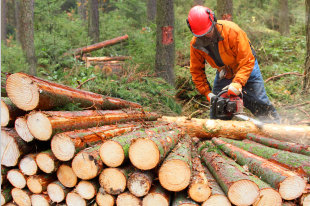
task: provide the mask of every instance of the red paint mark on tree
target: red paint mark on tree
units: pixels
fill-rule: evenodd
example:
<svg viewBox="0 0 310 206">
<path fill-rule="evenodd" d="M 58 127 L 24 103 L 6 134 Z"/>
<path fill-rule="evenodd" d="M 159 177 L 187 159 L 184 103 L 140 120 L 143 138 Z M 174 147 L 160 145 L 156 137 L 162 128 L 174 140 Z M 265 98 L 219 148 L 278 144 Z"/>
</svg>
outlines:
<svg viewBox="0 0 310 206">
<path fill-rule="evenodd" d="M 173 43 L 174 39 L 173 41 L 173 26 L 164 26 L 166 27 L 162 27 L 162 44 L 164 45 L 168 45 L 172 43 Z"/>
</svg>

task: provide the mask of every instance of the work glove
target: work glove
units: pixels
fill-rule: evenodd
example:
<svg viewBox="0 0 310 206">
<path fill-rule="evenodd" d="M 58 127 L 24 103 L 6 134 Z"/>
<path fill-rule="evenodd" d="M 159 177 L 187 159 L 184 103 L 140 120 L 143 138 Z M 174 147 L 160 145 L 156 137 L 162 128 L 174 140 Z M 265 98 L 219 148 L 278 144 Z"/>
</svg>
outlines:
<svg viewBox="0 0 310 206">
<path fill-rule="evenodd" d="M 216 95 L 211 92 L 206 96 L 208 101 L 211 103 L 212 98 L 216 96 Z"/>
<path fill-rule="evenodd" d="M 228 90 L 227 94 L 230 95 L 235 96 L 239 96 L 241 94 L 242 90 L 242 85 L 240 83 L 234 82 L 229 85 L 223 88 L 222 90 L 226 90 L 226 89 Z"/>
</svg>

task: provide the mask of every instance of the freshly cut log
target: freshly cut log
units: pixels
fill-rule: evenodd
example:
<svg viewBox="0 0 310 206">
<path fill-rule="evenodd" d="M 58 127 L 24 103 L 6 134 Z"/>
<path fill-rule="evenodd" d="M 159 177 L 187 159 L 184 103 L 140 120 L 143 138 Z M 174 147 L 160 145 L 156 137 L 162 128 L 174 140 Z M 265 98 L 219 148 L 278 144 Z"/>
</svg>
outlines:
<svg viewBox="0 0 310 206">
<path fill-rule="evenodd" d="M 47 174 L 40 174 L 42 175 L 37 175 L 29 176 L 27 179 L 27 186 L 29 190 L 33 193 L 38 194 L 43 192 L 46 191 L 48 185 L 56 179 L 52 176 Z"/>
<path fill-rule="evenodd" d="M 133 140 L 134 140 L 141 137 L 150 137 L 167 131 L 172 130 L 174 125 L 170 124 L 166 125 L 156 125 L 155 127 L 146 129 L 144 131 L 143 129 L 136 131 L 117 137 L 115 137 L 111 139 L 104 142 L 100 148 L 99 153 L 100 151 L 100 156 L 104 164 L 110 167 L 117 167 L 121 165 L 127 158 L 128 160 L 129 152 L 129 147 Z M 144 155 L 146 154 L 145 152 Z"/>
<path fill-rule="evenodd" d="M 306 187 L 306 181 L 300 176 L 298 174 L 278 165 L 258 156 L 244 150 L 243 150 L 220 139 L 213 138 L 212 141 L 223 151 L 229 156 L 236 159 L 237 163 L 241 165 L 247 165 L 249 171 L 259 177 L 274 188 L 278 190 L 282 198 L 286 200 L 292 200 L 297 198 L 301 196 Z"/>
<path fill-rule="evenodd" d="M 277 163 L 286 168 L 293 170 L 301 175 L 304 175 L 310 177 L 310 157 L 305 155 L 290 152 L 276 149 L 262 145 L 258 143 L 249 140 L 239 141 L 232 140 L 224 138 L 220 139 L 235 146 L 254 154 L 269 160 L 269 161 Z"/>
<path fill-rule="evenodd" d="M 98 144 L 93 146 L 82 150 L 73 158 L 72 163 L 72 168 L 77 177 L 82 178 L 80 179 L 87 180 L 92 179 L 98 175 L 102 170 L 104 166 L 99 154 L 99 149 L 101 145 L 101 143 Z"/>
<path fill-rule="evenodd" d="M 119 195 L 118 196 L 116 200 L 116 205 L 119 206 L 138 206 L 142 205 L 142 200 L 137 197 L 136 197 L 130 193 L 128 192 L 124 192 L 126 193 L 123 193 Z"/>
<path fill-rule="evenodd" d="M 161 162 L 162 162 L 167 155 L 175 146 L 183 135 L 180 129 L 176 129 L 162 133 L 156 134 L 152 136 L 143 137 L 134 139 L 131 143 L 129 149 L 129 158 L 132 164 L 139 169 L 144 170 L 149 170 L 154 168 Z"/>
<path fill-rule="evenodd" d="M 76 187 L 76 192 L 83 198 L 87 200 L 89 200 L 93 198 L 96 194 L 98 190 L 99 186 L 99 184 L 96 179 L 96 181 L 87 181 L 83 180 L 79 182 Z"/>
<path fill-rule="evenodd" d="M 191 141 L 190 137 L 186 134 L 183 139 L 179 141 L 179 142 L 166 158 L 160 168 L 158 176 L 160 183 L 164 188 L 170 191 L 176 191 L 174 192 L 180 191 L 184 189 L 189 185 L 191 176 Z"/>
<path fill-rule="evenodd" d="M 72 188 L 73 187 L 77 184 L 77 177 L 73 170 L 70 166 L 66 164 L 63 164 L 58 168 L 57 173 L 57 177 L 60 182 L 66 187 Z"/>
<path fill-rule="evenodd" d="M 40 152 L 40 153 L 36 155 L 36 161 L 37 165 L 43 172 L 48 173 L 53 173 L 53 172 L 57 171 L 58 167 L 60 163 L 53 154 L 51 150 L 47 150 L 47 151 Z"/>
<path fill-rule="evenodd" d="M 113 45 L 120 42 L 128 39 L 128 35 L 126 34 L 127 35 L 117 37 L 112 39 L 101 42 L 91 45 L 89 45 L 85 47 L 79 48 L 74 50 L 74 55 L 80 55 L 84 53 L 89 53 L 89 52 L 97 50 L 110 45 Z"/>
<path fill-rule="evenodd" d="M 156 120 L 157 114 L 140 111 L 130 110 L 85 110 L 83 111 L 42 111 L 38 112 L 36 111 L 32 112 L 28 115 L 27 122 L 28 127 L 31 133 L 36 139 L 44 141 L 49 140 L 54 133 L 60 132 L 71 131 L 75 129 L 79 129 L 88 128 L 92 127 L 131 121 L 135 120 Z"/>
<path fill-rule="evenodd" d="M 33 145 L 29 145 L 24 141 L 20 138 L 14 129 L 2 128 L 1 129 L 1 165 L 3 165 L 9 167 L 16 166 L 18 163 L 20 157 L 28 153 L 33 149 Z"/>
<path fill-rule="evenodd" d="M 101 187 L 100 187 L 98 192 L 96 196 L 96 203 L 100 206 L 113 206 L 115 202 L 115 200 L 114 196 L 111 195 L 105 192 L 105 190 Z"/>
<path fill-rule="evenodd" d="M 83 60 L 87 62 L 95 62 L 110 61 L 122 61 L 127 60 L 132 58 L 129 56 L 116 56 L 112 57 L 104 56 L 102 57 L 83 57 Z"/>
<path fill-rule="evenodd" d="M 170 193 L 160 186 L 160 184 L 156 184 L 154 185 L 153 185 L 149 193 L 143 198 L 142 205 L 145 206 L 169 206 L 170 200 Z"/>
<path fill-rule="evenodd" d="M 51 143 L 51 148 L 56 158 L 62 161 L 67 161 L 73 158 L 75 154 L 85 148 L 101 142 L 106 139 L 123 134 L 132 130 L 138 126 L 131 124 L 122 124 L 118 125 L 108 125 L 100 127 L 89 128 L 80 130 L 66 132 L 57 134 L 52 138 Z"/>
<path fill-rule="evenodd" d="M 2 188 L 1 193 L 1 206 L 5 204 L 6 203 L 10 202 L 12 200 L 12 196 L 11 193 L 12 187 L 5 187 L 7 188 Z"/>
<path fill-rule="evenodd" d="M 28 154 L 21 159 L 19 163 L 19 168 L 21 172 L 25 175 L 29 176 L 34 175 L 37 173 L 38 169 L 35 159 L 37 154 Z"/>
<path fill-rule="evenodd" d="M 192 136 L 196 136 L 200 138 L 206 138 L 210 139 L 213 137 L 226 137 L 232 139 L 244 139 L 248 133 L 260 134 L 264 134 L 276 139 L 284 141 L 310 145 L 310 126 L 297 125 L 269 124 L 264 124 L 263 128 L 260 129 L 254 125 L 254 123 L 247 121 L 234 121 L 203 119 L 194 119 L 189 120 L 185 117 L 169 117 L 165 116 L 158 120 L 160 121 L 169 122 L 174 122 L 179 126 L 185 128 L 187 132 Z"/>
<path fill-rule="evenodd" d="M 300 204 L 303 206 L 309 206 L 310 204 L 310 193 L 305 193 L 307 194 L 303 194 L 300 200 Z"/>
<path fill-rule="evenodd" d="M 231 202 L 236 205 L 251 205 L 256 201 L 259 196 L 259 189 L 256 183 L 253 182 L 247 175 L 243 173 L 234 166 L 233 166 L 226 161 L 221 155 L 216 152 L 209 150 L 209 148 L 206 148 L 201 151 L 201 156 L 203 160 L 207 166 L 209 170 L 216 179 L 218 183 L 219 183 Z M 247 195 L 243 195 L 246 190 Z"/>
<path fill-rule="evenodd" d="M 264 144 L 264 145 L 278 149 L 284 150 L 305 155 L 310 156 L 310 145 L 306 145 L 295 143 L 287 142 L 274 139 L 263 136 L 262 135 L 248 134 L 247 137 L 247 139 L 254 141 L 258 143 Z"/>
<path fill-rule="evenodd" d="M 68 193 L 70 192 L 70 189 L 61 184 L 61 182 L 59 181 L 55 181 L 51 183 L 47 186 L 47 193 L 50 198 L 53 202 L 59 203 L 63 201 Z"/>
<path fill-rule="evenodd" d="M 22 116 L 24 117 L 18 117 L 15 121 L 15 129 L 19 136 L 26 142 L 31 142 L 34 138 L 32 134 L 31 134 L 27 124 L 27 120 L 26 117 Z"/>
<path fill-rule="evenodd" d="M 48 195 L 44 194 L 33 194 L 32 196 L 31 194 L 31 198 L 30 196 L 31 200 L 32 206 L 48 206 L 52 204 L 52 202 Z"/>
<path fill-rule="evenodd" d="M 139 104 L 112 97 L 109 97 L 94 93 L 86 91 L 76 89 L 60 84 L 52 82 L 47 81 L 34 76 L 29 75 L 24 73 L 16 73 L 9 76 L 7 80 L 6 87 L 8 96 L 17 107 L 21 109 L 26 111 L 35 110 L 48 110 L 56 107 L 65 105 L 69 103 L 79 103 L 79 107 L 80 106 L 84 108 L 109 109 L 118 109 L 128 107 L 141 107 Z"/>
<path fill-rule="evenodd" d="M 26 185 L 26 178 L 24 174 L 18 169 L 13 169 L 9 170 L 7 174 L 7 178 L 11 185 L 12 185 L 16 188 L 20 188 L 21 189 L 25 187 Z"/>
<path fill-rule="evenodd" d="M 113 195 L 117 195 L 125 191 L 127 183 L 127 181 L 129 174 L 135 169 L 131 166 L 126 166 L 122 168 L 107 168 L 103 170 L 99 177 L 99 182 L 101 187 L 109 194 Z"/>
<path fill-rule="evenodd" d="M 187 193 L 184 191 L 180 192 L 175 193 L 175 195 L 172 202 L 172 206 L 199 206 L 199 204 L 191 199 L 187 197 Z"/>
<path fill-rule="evenodd" d="M 29 190 L 25 189 L 14 188 L 11 190 L 11 194 L 14 201 L 17 205 L 22 206 L 31 206 L 31 201 L 30 197 L 31 193 Z"/>
<path fill-rule="evenodd" d="M 10 168 L 3 166 L 1 166 L 1 185 L 3 185 L 7 183 L 7 174 L 10 169 Z"/>
<path fill-rule="evenodd" d="M 191 199 L 197 202 L 203 202 L 207 200 L 210 196 L 211 194 L 211 190 L 209 186 L 208 180 L 203 167 L 199 156 L 196 147 L 192 146 L 191 152 L 192 162 L 192 174 L 190 184 L 188 190 L 188 194 Z"/>
<path fill-rule="evenodd" d="M 221 188 L 220 186 L 207 168 L 207 167 L 204 166 L 203 165 L 205 174 L 208 180 L 209 185 L 211 189 L 211 195 L 207 200 L 203 202 L 202 206 L 220 206 L 218 205 L 225 206 L 231 206 L 231 204 L 224 192 Z"/>
<path fill-rule="evenodd" d="M 67 206 L 85 206 L 87 205 L 86 200 L 81 197 L 80 195 L 75 192 L 71 191 L 73 192 L 68 193 L 66 197 L 66 202 Z"/>
<path fill-rule="evenodd" d="M 14 124 L 15 119 L 19 116 L 21 116 L 25 114 L 26 112 L 20 109 L 12 103 L 10 99 L 6 97 L 2 97 L 1 100 L 1 125 L 2 127 L 6 127 L 13 126 Z"/>
<path fill-rule="evenodd" d="M 154 177 L 153 173 L 150 171 L 143 171 L 145 172 L 140 171 L 136 171 L 131 174 L 127 181 L 127 187 L 130 192 L 137 197 L 142 197 L 146 195 L 149 191 L 152 185 L 152 184 Z"/>
</svg>

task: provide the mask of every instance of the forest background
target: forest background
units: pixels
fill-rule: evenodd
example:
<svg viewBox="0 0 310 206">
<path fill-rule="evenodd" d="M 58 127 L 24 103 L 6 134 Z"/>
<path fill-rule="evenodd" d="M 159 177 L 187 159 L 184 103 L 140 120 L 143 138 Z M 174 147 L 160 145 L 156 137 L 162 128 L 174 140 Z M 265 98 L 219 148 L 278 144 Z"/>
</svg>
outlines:
<svg viewBox="0 0 310 206">
<path fill-rule="evenodd" d="M 285 73 L 289 74 L 267 81 L 265 85 L 268 96 L 281 115 L 284 123 L 307 123 L 310 119 L 310 88 L 304 75 L 309 73 L 309 63 L 306 67 L 307 48 L 306 33 L 309 29 L 305 20 L 310 18 L 305 6 L 309 10 L 309 0 L 258 0 L 254 1 L 242 0 L 156 0 L 138 0 L 24 0 L 1 0 L 1 68 L 2 72 L 24 72 L 37 75 L 42 78 L 75 87 L 87 80 L 93 79 L 82 85 L 82 89 L 140 103 L 146 109 L 166 115 L 183 115 L 201 118 L 209 118 L 209 104 L 206 99 L 197 92 L 191 79 L 189 68 L 189 60 L 190 52 L 189 45 L 192 35 L 186 24 L 186 20 L 189 9 L 193 6 L 198 4 L 206 6 L 212 9 L 216 15 L 223 10 L 223 6 L 229 7 L 233 21 L 237 23 L 247 34 L 255 48 L 264 80 Z M 127 41 L 92 52 L 91 56 L 129 56 L 132 58 L 126 61 L 122 74 L 107 74 L 93 66 L 87 67 L 84 62 L 69 55 L 63 55 L 68 51 L 126 34 L 130 37 Z M 166 17 L 167 12 L 174 32 L 171 67 L 176 79 L 168 82 L 160 77 L 156 57 L 158 57 L 158 32 L 157 27 Z M 27 50 L 27 35 L 30 28 L 33 35 L 33 52 L 32 57 Z M 213 82 L 216 70 L 206 65 L 206 71 L 209 81 Z M 82 109 L 73 104 L 61 109 L 72 110 Z M 33 25 L 29 26 L 27 20 L 28 15 L 33 19 Z M 217 19 L 222 19 L 220 14 Z M 97 21 L 92 20 L 97 17 Z"/>
</svg>

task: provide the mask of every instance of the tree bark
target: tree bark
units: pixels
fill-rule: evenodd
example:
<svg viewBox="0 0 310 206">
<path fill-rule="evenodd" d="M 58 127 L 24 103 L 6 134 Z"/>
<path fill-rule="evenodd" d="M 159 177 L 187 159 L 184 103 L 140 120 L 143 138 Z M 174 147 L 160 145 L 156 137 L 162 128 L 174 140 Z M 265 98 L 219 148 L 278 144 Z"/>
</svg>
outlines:
<svg viewBox="0 0 310 206">
<path fill-rule="evenodd" d="M 69 193 L 71 189 L 66 187 L 59 181 L 55 181 L 51 183 L 47 186 L 47 193 L 51 200 L 56 203 L 59 203 L 63 201 L 68 193 Z"/>
<path fill-rule="evenodd" d="M 1 126 L 4 127 L 10 127 L 14 125 L 14 121 L 15 121 L 17 117 L 24 115 L 26 112 L 20 109 L 13 104 L 10 99 L 6 97 L 2 97 L 1 100 Z"/>
<path fill-rule="evenodd" d="M 33 141 L 34 138 L 32 134 L 31 134 L 27 124 L 27 120 L 25 116 L 21 116 L 23 117 L 18 117 L 15 121 L 15 129 L 18 134 L 22 140 L 23 139 L 25 142 L 29 142 Z"/>
<path fill-rule="evenodd" d="M 160 206 L 169 206 L 170 200 L 170 193 L 163 188 L 162 188 L 160 184 L 154 184 L 151 189 L 149 193 L 143 198 L 142 205 L 145 206 L 151 206 L 155 205 Z"/>
<path fill-rule="evenodd" d="M 142 205 L 142 203 L 141 199 L 140 199 L 136 197 L 130 193 L 129 192 L 125 192 L 119 195 L 118 196 L 116 200 L 116 205 L 119 206 L 138 205 Z"/>
<path fill-rule="evenodd" d="M 154 22 L 154 21 L 156 17 L 156 6 L 157 0 L 147 0 L 147 17 L 149 21 Z"/>
<path fill-rule="evenodd" d="M 1 0 L 1 38 L 2 44 L 6 45 L 7 28 L 7 15 L 6 13 L 7 9 L 7 5 L 6 0 Z"/>
<path fill-rule="evenodd" d="M 175 83 L 174 65 L 175 55 L 174 31 L 174 12 L 173 1 L 167 0 L 157 0 L 157 7 L 156 22 L 157 26 L 156 47 L 155 68 L 155 72 L 157 76 L 162 78 L 168 82 L 169 84 L 174 85 Z"/>
<path fill-rule="evenodd" d="M 98 192 L 96 196 L 96 203 L 100 206 L 114 206 L 115 202 L 115 197 L 105 192 L 105 190 L 101 187 L 100 187 Z"/>
<path fill-rule="evenodd" d="M 35 145 L 30 145 L 28 144 L 20 138 L 14 129 L 1 128 L 1 165 L 3 165 L 9 167 L 16 166 L 21 156 L 26 154 L 30 152 L 34 147 L 33 146 Z"/>
<path fill-rule="evenodd" d="M 14 0 L 14 11 L 16 27 L 15 26 L 16 32 L 15 37 L 16 41 L 20 44 L 22 44 L 21 41 L 22 41 L 21 38 L 21 32 L 20 17 L 21 19 L 20 14 L 21 14 L 20 11 L 20 4 L 21 0 Z"/>
<path fill-rule="evenodd" d="M 99 15 L 98 4 L 98 0 L 88 0 L 88 14 L 89 26 L 88 24 L 89 31 L 88 31 L 93 43 L 99 42 L 100 31 L 99 30 Z"/>
<path fill-rule="evenodd" d="M 286 142 L 274 139 L 259 135 L 252 134 L 248 134 L 247 137 L 247 139 L 254 141 L 258 143 L 263 144 L 267 146 L 282 150 L 287 151 L 288 151 L 305 155 L 310 156 L 310 146 L 308 145 L 302 145 L 302 144 Z"/>
<path fill-rule="evenodd" d="M 289 25 L 290 27 L 289 15 L 290 17 L 289 11 L 288 0 L 279 0 L 280 7 L 279 10 L 279 28 L 280 34 L 285 36 L 289 35 L 290 31 Z"/>
<path fill-rule="evenodd" d="M 217 0 L 217 18 L 222 20 L 226 20 L 233 21 L 233 0 Z"/>
<path fill-rule="evenodd" d="M 175 195 L 172 202 L 172 206 L 198 206 L 200 205 L 191 199 L 187 197 L 187 193 L 184 191 L 181 192 L 179 192 L 175 193 Z"/>
<path fill-rule="evenodd" d="M 142 197 L 146 195 L 149 191 L 152 185 L 152 184 L 154 177 L 153 173 L 150 171 L 136 171 L 131 174 L 127 181 L 127 187 L 130 192 L 137 197 Z"/>
<path fill-rule="evenodd" d="M 306 10 L 305 16 L 306 34 L 306 46 L 307 50 L 305 62 L 304 76 L 303 85 L 303 92 L 306 93 L 310 93 L 310 0 L 305 0 L 305 4 Z"/>
<path fill-rule="evenodd" d="M 129 132 L 138 127 L 138 126 L 131 124 L 120 124 L 118 125 L 108 125 L 100 127 L 89 128 L 85 129 L 66 132 L 57 134 L 52 138 L 51 143 L 51 148 L 56 158 L 62 161 L 67 161 L 73 159 L 74 155 L 83 149 L 102 142 L 106 140 L 115 136 L 119 136 L 124 133 Z"/>
<path fill-rule="evenodd" d="M 184 189 L 189 185 L 191 176 L 191 170 L 192 166 L 191 161 L 191 140 L 189 136 L 185 135 L 183 139 L 179 141 L 179 142 L 175 147 L 169 154 L 164 161 L 159 170 L 158 176 L 160 183 L 165 189 L 176 192 L 180 191 Z"/>
<path fill-rule="evenodd" d="M 132 164 L 137 168 L 143 170 L 149 170 L 155 168 L 158 164 L 162 162 L 167 155 L 175 146 L 182 137 L 183 136 L 181 131 L 177 129 L 176 129 L 162 133 L 156 134 L 152 136 L 145 136 L 140 138 L 136 138 L 132 140 L 129 148 L 129 158 Z"/>
<path fill-rule="evenodd" d="M 61 184 L 62 184 L 66 187 L 72 188 L 73 187 L 77 184 L 77 177 L 72 168 L 72 167 L 66 164 L 63 164 L 58 168 L 57 173 L 57 177 Z"/>
<path fill-rule="evenodd" d="M 207 166 L 209 170 L 216 179 L 218 183 L 219 183 L 231 202 L 236 205 L 250 205 L 254 203 L 259 196 L 259 189 L 256 183 L 253 182 L 247 175 L 243 173 L 234 166 L 228 163 L 222 156 L 215 152 L 209 150 L 209 148 L 204 148 L 201 152 L 201 156 Z M 244 191 L 247 191 L 247 196 L 244 195 Z"/>
<path fill-rule="evenodd" d="M 5 72 L 1 72 L 1 97 L 7 97 L 6 84 L 7 79 L 9 75 L 12 75 L 9 73 Z"/>
<path fill-rule="evenodd" d="M 27 124 L 29 129 L 31 133 L 35 138 L 39 140 L 46 141 L 50 139 L 54 134 L 62 132 L 69 131 L 76 129 L 80 129 L 111 124 L 121 123 L 125 122 L 141 120 L 154 120 L 157 118 L 152 113 L 136 111 L 134 110 L 86 110 L 82 111 L 48 111 L 34 112 L 30 113 L 27 119 Z"/>
<path fill-rule="evenodd" d="M 245 141 L 237 141 L 224 138 L 220 139 L 224 141 L 242 149 L 269 160 L 291 170 L 293 170 L 297 173 L 303 176 L 307 176 L 310 177 L 310 157 L 304 155 L 293 153 L 286 151 L 276 149 L 262 145 L 258 143 L 253 142 L 249 140 Z"/>
<path fill-rule="evenodd" d="M 78 12 L 80 16 L 80 18 L 84 21 L 82 22 L 86 22 L 87 18 L 86 13 L 86 9 L 85 7 L 87 2 L 85 1 L 87 0 L 79 0 L 78 3 Z"/>
<path fill-rule="evenodd" d="M 12 185 L 16 188 L 18 188 L 23 189 L 26 185 L 26 176 L 18 169 L 13 169 L 9 170 L 7 174 L 7 178 L 11 185 Z"/>
<path fill-rule="evenodd" d="M 249 171 L 259 177 L 264 181 L 271 185 L 273 188 L 278 189 L 280 194 L 282 198 L 286 200 L 290 200 L 295 199 L 301 196 L 306 187 L 306 183 L 304 179 L 295 173 L 278 165 L 260 157 L 251 153 L 241 149 L 228 143 L 227 143 L 220 139 L 213 138 L 212 141 L 225 152 L 229 156 L 236 159 L 237 163 L 241 165 L 248 165 Z"/>
<path fill-rule="evenodd" d="M 20 24 L 20 29 L 21 27 L 20 34 L 22 48 L 25 54 L 27 62 L 29 65 L 29 73 L 32 75 L 36 75 L 37 71 L 36 70 L 37 62 L 35 54 L 34 39 L 34 0 L 24 0 L 20 1 L 20 20 L 19 18 Z"/>
<path fill-rule="evenodd" d="M 76 189 L 75 189 L 78 194 L 83 198 L 87 200 L 89 200 L 93 198 L 96 194 L 99 188 L 99 182 L 96 180 L 88 181 L 82 180 L 77 184 Z"/>
<path fill-rule="evenodd" d="M 145 130 L 140 130 L 136 131 L 117 137 L 115 137 L 111 139 L 104 142 L 100 148 L 100 157 L 104 164 L 110 167 L 117 167 L 124 163 L 125 160 L 128 159 L 129 155 L 129 149 L 130 145 L 134 139 L 140 138 L 147 136 L 154 136 L 157 134 L 165 132 L 170 130 L 173 128 L 172 125 L 163 125 L 161 126 L 155 126 L 154 128 L 150 128 Z"/>
<path fill-rule="evenodd" d="M 57 107 L 62 106 L 69 103 L 79 103 L 81 107 L 89 108 L 104 109 L 117 109 L 129 107 L 139 108 L 141 107 L 139 104 L 131 102 L 116 98 L 105 96 L 98 94 L 86 91 L 76 89 L 63 85 L 56 83 L 50 82 L 27 74 L 21 73 L 16 73 L 8 76 L 6 88 L 9 97 L 16 106 L 23 110 L 29 111 L 32 110 L 48 110 Z"/>
<path fill-rule="evenodd" d="M 41 175 L 37 175 L 29 176 L 27 179 L 27 186 L 28 188 L 32 193 L 39 194 L 46 191 L 47 187 L 51 182 L 55 181 L 55 177 L 49 174 L 39 174 Z"/>
</svg>

